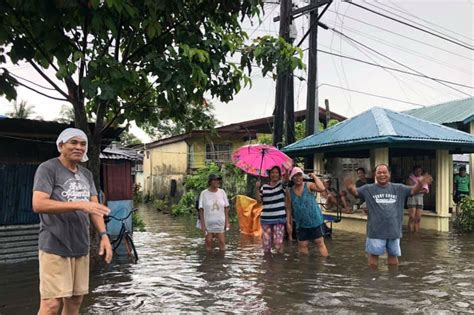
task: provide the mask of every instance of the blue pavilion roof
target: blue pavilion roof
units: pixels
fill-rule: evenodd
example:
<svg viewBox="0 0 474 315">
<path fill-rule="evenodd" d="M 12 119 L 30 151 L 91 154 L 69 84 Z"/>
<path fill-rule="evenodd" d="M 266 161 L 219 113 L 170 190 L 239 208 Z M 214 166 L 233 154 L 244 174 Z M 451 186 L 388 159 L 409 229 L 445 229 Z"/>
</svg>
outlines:
<svg viewBox="0 0 474 315">
<path fill-rule="evenodd" d="M 381 147 L 408 148 L 433 149 L 443 149 L 458 153 L 474 153 L 474 135 L 405 114 L 378 107 L 375 107 L 350 119 L 341 122 L 336 125 L 321 132 L 307 137 L 284 148 L 283 151 L 291 155 L 333 151 L 346 151 L 366 149 Z"/>
</svg>

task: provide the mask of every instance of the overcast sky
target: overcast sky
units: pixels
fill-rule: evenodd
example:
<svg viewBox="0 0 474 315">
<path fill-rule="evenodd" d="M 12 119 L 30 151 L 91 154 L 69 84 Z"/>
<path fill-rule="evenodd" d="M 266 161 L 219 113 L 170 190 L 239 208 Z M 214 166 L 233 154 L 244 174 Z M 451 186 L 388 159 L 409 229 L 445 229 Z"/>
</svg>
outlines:
<svg viewBox="0 0 474 315">
<path fill-rule="evenodd" d="M 399 64 L 406 65 L 421 74 L 471 87 L 474 87 L 474 51 L 468 49 L 369 12 L 347 3 L 336 0 L 322 18 L 322 22 L 373 49 L 395 60 L 398 64 L 373 53 L 329 30 L 319 28 L 318 49 L 402 70 L 413 72 Z M 349 118 L 375 106 L 385 107 L 398 111 L 438 104 L 447 101 L 466 98 L 473 95 L 473 89 L 446 83 L 459 91 L 452 89 L 431 80 L 388 70 L 322 53 L 318 54 L 319 105 L 324 107 L 324 100 L 329 99 L 331 110 Z M 468 46 L 474 46 L 474 2 L 468 0 L 366 1 L 355 0 L 354 2 L 374 10 L 400 19 L 429 31 L 441 32 L 441 36 L 448 37 L 457 42 L 461 42 Z M 217 118 L 225 124 L 263 117 L 271 115 L 274 106 L 275 82 L 269 78 L 262 78 L 260 70 L 256 67 L 252 75 L 253 85 L 251 89 L 244 89 L 230 102 L 225 105 L 214 99 Z M 18 88 L 18 99 L 27 101 L 34 106 L 35 112 L 46 120 L 57 119 L 62 104 L 36 94 L 23 88 Z M 279 4 L 266 3 L 262 24 L 245 22 L 244 28 L 252 38 L 268 34 L 278 35 L 278 23 L 273 22 L 273 17 L 279 14 Z M 41 84 L 48 85 L 27 65 L 8 66 L 9 71 Z M 306 109 L 306 81 L 295 80 L 295 110 Z M 296 19 L 297 41 L 307 32 L 309 19 L 306 15 Z M 12 110 L 6 99 L 0 99 L 0 115 Z M 134 127 L 133 132 L 143 140 L 147 140 L 146 136 Z M 294 75 L 306 79 L 306 71 L 298 71 Z M 362 94 L 358 92 L 383 96 L 394 100 Z M 302 1 L 293 1 L 299 6 L 307 5 Z M 307 46 L 307 40 L 301 45 L 304 50 Z M 307 61 L 307 51 L 305 51 L 305 64 Z"/>
</svg>

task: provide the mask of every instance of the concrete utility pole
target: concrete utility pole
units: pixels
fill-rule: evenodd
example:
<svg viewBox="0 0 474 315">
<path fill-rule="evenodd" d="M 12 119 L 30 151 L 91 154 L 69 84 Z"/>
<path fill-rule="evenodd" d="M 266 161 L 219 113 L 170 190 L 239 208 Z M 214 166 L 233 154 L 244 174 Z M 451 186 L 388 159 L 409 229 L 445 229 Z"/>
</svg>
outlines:
<svg viewBox="0 0 474 315">
<path fill-rule="evenodd" d="M 325 124 L 325 128 L 328 128 L 329 122 L 331 118 L 331 116 L 329 106 L 329 100 L 327 99 L 325 99 L 325 105 L 326 115 Z"/>
<path fill-rule="evenodd" d="M 295 128 L 294 105 L 294 79 L 293 70 L 289 71 L 285 109 L 285 136 L 286 134 L 285 140 L 285 144 L 288 145 L 295 142 Z M 292 45 L 297 36 L 297 31 L 293 21 L 290 17 L 290 41 Z"/>
<path fill-rule="evenodd" d="M 306 136 L 313 135 L 319 131 L 319 107 L 317 85 L 317 45 L 318 29 L 317 25 L 318 17 L 318 8 L 310 13 L 310 21 L 309 40 L 308 63 L 307 93 L 307 100 L 306 131 Z M 313 169 L 313 156 L 309 156 L 305 158 L 304 169 Z M 315 4 L 318 0 L 311 0 L 311 4 Z"/>
<path fill-rule="evenodd" d="M 275 103 L 273 131 L 273 146 L 280 147 L 283 141 L 283 134 L 285 110 L 287 99 L 287 92 L 286 94 L 289 79 L 289 75 L 288 71 L 283 73 L 279 73 L 277 78 L 276 87 Z M 281 0 L 280 9 L 280 20 L 279 35 L 288 42 L 290 41 L 290 14 L 292 6 L 291 0 Z"/>
<path fill-rule="evenodd" d="M 317 104 L 317 33 L 318 21 L 329 7 L 333 0 L 311 0 L 310 4 L 304 7 L 292 10 L 291 0 L 281 0 L 280 9 L 280 16 L 273 18 L 274 22 L 280 21 L 280 36 L 284 38 L 287 42 L 290 42 L 289 27 L 293 20 L 309 12 L 310 14 L 310 28 L 297 45 L 299 48 L 308 35 L 310 35 L 310 48 L 308 74 L 308 91 L 306 120 L 307 120 L 306 134 L 309 135 L 316 133 L 315 124 L 319 129 L 319 108 Z M 276 91 L 274 117 L 273 145 L 276 146 L 282 144 L 283 136 L 283 126 L 285 126 L 286 132 L 286 144 L 294 142 L 295 131 L 294 128 L 294 91 L 293 76 L 291 72 L 287 72 L 278 75 L 276 86 Z M 318 17 L 318 7 L 326 5 L 320 15 Z M 310 163 L 312 169 L 312 157 Z M 307 164 L 305 162 L 305 169 Z"/>
</svg>

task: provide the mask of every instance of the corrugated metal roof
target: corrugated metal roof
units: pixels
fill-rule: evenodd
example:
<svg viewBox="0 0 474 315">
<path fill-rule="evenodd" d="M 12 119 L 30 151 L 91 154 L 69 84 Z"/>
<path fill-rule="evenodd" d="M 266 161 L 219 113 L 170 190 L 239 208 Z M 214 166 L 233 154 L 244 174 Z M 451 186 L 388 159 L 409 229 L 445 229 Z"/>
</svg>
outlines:
<svg viewBox="0 0 474 315">
<path fill-rule="evenodd" d="M 123 160 L 140 160 L 143 158 L 137 154 L 136 150 L 122 148 L 124 149 L 112 148 L 105 148 L 100 154 L 100 159 L 104 159 Z"/>
<path fill-rule="evenodd" d="M 437 123 L 442 124 L 455 123 L 460 122 L 466 124 L 474 120 L 474 98 L 471 97 L 466 99 L 453 101 L 432 106 L 410 110 L 403 113 L 405 113 L 426 120 Z"/>
<path fill-rule="evenodd" d="M 353 117 L 319 133 L 305 138 L 284 148 L 283 151 L 290 154 L 324 152 L 328 151 L 365 149 L 377 147 L 399 147 L 433 149 L 444 149 L 463 153 L 474 152 L 474 136 L 464 132 L 438 124 L 417 118 L 407 114 L 395 112 L 387 109 L 375 107 L 370 110 Z"/>
</svg>

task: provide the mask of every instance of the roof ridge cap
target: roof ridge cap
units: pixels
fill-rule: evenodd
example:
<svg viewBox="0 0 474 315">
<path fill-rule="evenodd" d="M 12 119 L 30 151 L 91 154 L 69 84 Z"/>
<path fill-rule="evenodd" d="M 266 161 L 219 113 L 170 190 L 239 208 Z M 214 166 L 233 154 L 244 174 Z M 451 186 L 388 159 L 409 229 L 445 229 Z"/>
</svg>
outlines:
<svg viewBox="0 0 474 315">
<path fill-rule="evenodd" d="M 375 121 L 379 134 L 379 136 L 396 136 L 398 135 L 386 113 L 386 109 L 379 107 L 374 107 L 370 109 L 370 110 Z"/>
</svg>

